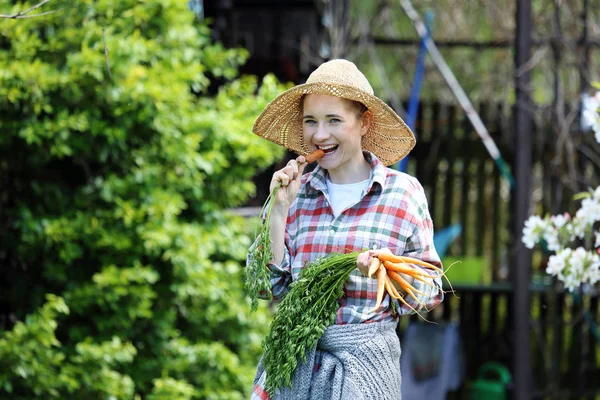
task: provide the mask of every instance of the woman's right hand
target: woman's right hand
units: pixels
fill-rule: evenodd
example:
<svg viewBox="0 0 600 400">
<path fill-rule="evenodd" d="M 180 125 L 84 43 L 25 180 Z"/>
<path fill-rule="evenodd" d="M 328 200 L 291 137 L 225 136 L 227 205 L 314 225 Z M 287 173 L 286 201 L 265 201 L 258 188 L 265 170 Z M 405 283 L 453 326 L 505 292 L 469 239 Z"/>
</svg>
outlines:
<svg viewBox="0 0 600 400">
<path fill-rule="evenodd" d="M 307 164 L 304 156 L 299 156 L 298 158 L 290 160 L 285 167 L 275 172 L 270 183 L 270 192 L 281 182 L 281 187 L 278 191 L 276 196 L 274 199 L 274 206 L 281 208 L 287 211 L 297 195 L 299 189 L 301 177 Z"/>
</svg>

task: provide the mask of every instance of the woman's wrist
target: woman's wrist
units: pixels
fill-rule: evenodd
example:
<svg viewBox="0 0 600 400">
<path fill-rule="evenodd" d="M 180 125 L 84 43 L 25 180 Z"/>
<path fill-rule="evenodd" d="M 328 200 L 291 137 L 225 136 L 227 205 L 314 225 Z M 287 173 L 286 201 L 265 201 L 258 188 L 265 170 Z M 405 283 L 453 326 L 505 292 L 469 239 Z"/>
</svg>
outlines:
<svg viewBox="0 0 600 400">
<path fill-rule="evenodd" d="M 289 205 L 279 203 L 275 203 L 271 211 L 271 220 L 273 220 L 273 218 L 281 219 L 282 218 L 286 221 L 289 209 Z"/>
</svg>

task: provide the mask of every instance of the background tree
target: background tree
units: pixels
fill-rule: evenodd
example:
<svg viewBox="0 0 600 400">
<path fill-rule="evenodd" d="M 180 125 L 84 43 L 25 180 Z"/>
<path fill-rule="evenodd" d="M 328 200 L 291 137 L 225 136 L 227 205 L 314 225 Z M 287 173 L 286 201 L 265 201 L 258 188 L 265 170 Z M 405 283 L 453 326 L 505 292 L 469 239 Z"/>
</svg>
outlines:
<svg viewBox="0 0 600 400">
<path fill-rule="evenodd" d="M 270 75 L 259 86 L 256 78 L 236 76 L 247 52 L 239 49 L 227 49 L 211 41 L 209 25 L 197 21 L 182 1 L 52 1 L 43 7 L 57 10 L 52 14 L 30 19 L 0 19 L 0 298 L 0 398 L 69 398 L 230 399 L 247 398 L 268 316 L 264 308 L 249 317 L 241 268 L 250 239 L 246 222 L 225 210 L 243 204 L 255 189 L 250 178 L 282 156 L 280 150 L 250 133 L 252 122 L 269 99 L 283 89 Z M 36 4 L 0 0 L 0 14 L 13 15 Z"/>
</svg>

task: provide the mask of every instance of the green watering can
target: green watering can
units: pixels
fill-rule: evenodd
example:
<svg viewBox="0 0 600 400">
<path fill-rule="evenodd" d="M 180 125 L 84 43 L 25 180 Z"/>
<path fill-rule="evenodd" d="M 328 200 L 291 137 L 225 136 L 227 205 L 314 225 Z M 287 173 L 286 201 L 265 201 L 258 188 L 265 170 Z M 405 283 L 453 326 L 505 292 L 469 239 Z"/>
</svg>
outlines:
<svg viewBox="0 0 600 400">
<path fill-rule="evenodd" d="M 471 387 L 469 400 L 507 400 L 507 387 L 512 379 L 509 371 L 506 367 L 499 363 L 493 362 L 489 362 L 481 366 L 478 372 L 478 377 Z"/>
</svg>

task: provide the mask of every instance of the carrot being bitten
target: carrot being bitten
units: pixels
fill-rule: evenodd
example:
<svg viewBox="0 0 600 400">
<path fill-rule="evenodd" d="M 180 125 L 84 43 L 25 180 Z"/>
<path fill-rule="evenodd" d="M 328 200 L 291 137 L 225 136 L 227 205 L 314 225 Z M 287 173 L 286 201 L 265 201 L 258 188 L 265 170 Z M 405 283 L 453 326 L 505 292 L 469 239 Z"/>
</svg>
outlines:
<svg viewBox="0 0 600 400">
<path fill-rule="evenodd" d="M 319 150 L 314 151 L 306 156 L 305 157 L 306 163 L 311 163 L 315 161 L 324 156 L 325 152 L 321 149 L 317 149 Z"/>
</svg>

